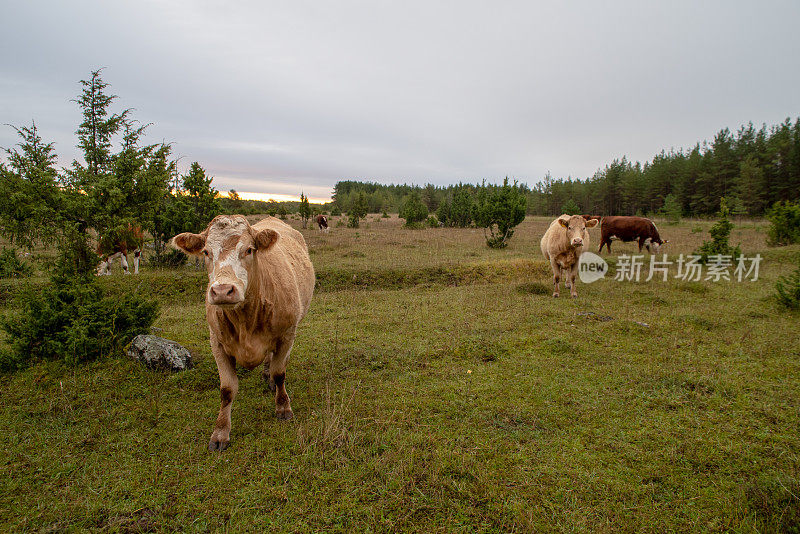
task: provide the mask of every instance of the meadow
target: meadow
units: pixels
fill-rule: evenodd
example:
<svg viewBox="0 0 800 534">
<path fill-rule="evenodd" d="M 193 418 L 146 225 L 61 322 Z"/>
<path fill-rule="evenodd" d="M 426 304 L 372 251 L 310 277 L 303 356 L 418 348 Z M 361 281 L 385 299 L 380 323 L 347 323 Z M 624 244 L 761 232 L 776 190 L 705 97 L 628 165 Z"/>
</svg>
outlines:
<svg viewBox="0 0 800 534">
<path fill-rule="evenodd" d="M 738 221 L 730 239 L 748 256 L 762 254 L 758 281 L 685 281 L 674 278 L 644 282 L 606 280 L 578 285 L 578 298 L 552 298 L 552 275 L 539 250 L 539 240 L 551 219 L 528 216 L 504 250 L 488 249 L 480 229 L 405 229 L 398 218 L 369 215 L 358 230 L 345 227 L 332 217 L 330 234 L 303 229 L 319 281 L 309 313 L 302 323 L 286 374 L 295 420 L 276 421 L 273 400 L 257 371 L 239 370 L 240 390 L 234 405 L 231 447 L 223 453 L 209 453 L 206 446 L 219 406 L 218 376 L 209 346 L 203 304 L 206 274 L 191 264 L 171 271 L 144 267 L 140 276 L 104 276 L 100 282 L 112 292 L 140 291 L 160 300 L 162 312 L 155 333 L 188 346 L 196 360 L 195 369 L 175 374 L 150 371 L 121 355 L 76 368 L 49 361 L 1 378 L 0 529 L 5 531 L 458 532 L 631 532 L 698 531 L 777 532 L 800 530 L 800 334 L 797 315 L 777 309 L 773 295 L 775 280 L 795 269 L 800 246 L 768 248 L 764 221 Z M 658 223 L 670 257 L 693 252 L 707 236 L 711 221 L 686 220 L 674 226 Z M 0 304 L 6 313 L 18 282 L 2 281 Z M 614 242 L 611 258 L 636 252 L 636 245 Z M 591 230 L 593 253 L 599 244 L 599 230 Z"/>
</svg>

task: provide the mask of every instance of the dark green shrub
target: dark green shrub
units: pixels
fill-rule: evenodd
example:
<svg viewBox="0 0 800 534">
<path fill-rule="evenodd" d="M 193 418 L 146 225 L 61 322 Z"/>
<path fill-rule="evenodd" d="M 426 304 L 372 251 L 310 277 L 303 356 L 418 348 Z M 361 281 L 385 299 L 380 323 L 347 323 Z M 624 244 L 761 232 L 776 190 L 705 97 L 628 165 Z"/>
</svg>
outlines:
<svg viewBox="0 0 800 534">
<path fill-rule="evenodd" d="M 413 227 L 426 220 L 428 216 L 428 208 L 422 201 L 418 193 L 416 191 L 408 195 L 401 206 L 399 212 L 399 217 L 405 219 L 405 226 Z"/>
<path fill-rule="evenodd" d="M 493 187 L 489 192 L 486 187 L 482 189 L 474 211 L 474 219 L 477 226 L 484 229 L 484 235 L 488 246 L 492 248 L 502 248 L 507 246 L 507 242 L 513 235 L 515 227 L 524 220 L 527 202 L 526 195 L 518 188 L 516 181 L 513 186 L 508 184 L 508 178 L 506 178 L 502 187 Z"/>
<path fill-rule="evenodd" d="M 800 243 L 800 203 L 793 203 L 785 201 L 775 203 L 772 209 L 768 211 L 766 217 L 771 222 L 768 232 L 767 242 L 770 246 L 785 245 L 793 243 Z"/>
<path fill-rule="evenodd" d="M 351 228 L 359 228 L 360 220 L 366 217 L 368 210 L 368 202 L 365 192 L 360 192 L 352 199 L 351 204 L 347 212 L 348 219 L 347 226 Z"/>
<path fill-rule="evenodd" d="M 8 348 L 0 353 L 0 370 L 8 371 L 22 368 L 38 360 L 55 359 L 74 364 L 106 357 L 126 344 L 138 334 L 147 333 L 158 314 L 157 302 L 147 300 L 134 293 L 110 296 L 104 294 L 93 274 L 98 258 L 88 245 L 85 234 L 68 228 L 65 233 L 66 237 L 60 244 L 60 254 L 49 284 L 45 286 L 26 285 L 15 297 L 14 311 L 0 319 L 0 329 L 7 334 Z"/>
<path fill-rule="evenodd" d="M 718 214 L 719 219 L 709 230 L 712 240 L 703 242 L 701 246 L 695 253 L 701 256 L 701 263 L 708 263 L 709 256 L 720 255 L 731 256 L 735 262 L 737 257 L 741 255 L 741 250 L 739 246 L 731 247 L 729 243 L 729 238 L 733 225 L 728 218 L 730 213 L 724 196 L 720 202 L 720 210 Z"/>
<path fill-rule="evenodd" d="M 800 310 L 800 255 L 798 258 L 798 267 L 794 272 L 787 276 L 781 277 L 776 284 L 777 298 L 779 303 L 782 307 L 794 310 Z"/>
<path fill-rule="evenodd" d="M 104 296 L 102 291 L 92 279 L 71 284 L 55 283 L 37 290 L 31 287 L 24 288 L 15 300 L 20 312 L 0 319 L 0 328 L 6 332 L 11 348 L 0 355 L 0 368 L 5 371 L 22 368 L 38 360 L 49 359 L 63 360 L 71 365 L 106 357 L 126 344 L 138 334 L 147 333 L 157 316 L 158 308 L 154 301 L 148 301 L 135 294 L 111 297 Z"/>
<path fill-rule="evenodd" d="M 18 255 L 16 249 L 3 247 L 0 253 L 0 278 L 23 277 L 27 277 L 31 275 L 33 270 L 31 264 L 21 259 Z"/>
</svg>

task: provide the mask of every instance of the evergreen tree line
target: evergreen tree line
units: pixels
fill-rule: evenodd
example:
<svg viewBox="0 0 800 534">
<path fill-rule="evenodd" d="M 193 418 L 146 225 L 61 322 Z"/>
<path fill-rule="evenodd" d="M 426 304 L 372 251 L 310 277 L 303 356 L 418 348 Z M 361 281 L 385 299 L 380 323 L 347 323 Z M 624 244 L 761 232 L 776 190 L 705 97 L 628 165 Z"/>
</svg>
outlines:
<svg viewBox="0 0 800 534">
<path fill-rule="evenodd" d="M 692 149 L 663 151 L 647 163 L 631 162 L 625 157 L 615 160 L 587 179 L 555 178 L 549 175 L 532 187 L 522 184 L 518 186 L 527 196 L 527 214 L 555 216 L 565 212 L 611 215 L 657 214 L 669 212 L 679 216 L 710 216 L 719 211 L 721 198 L 725 196 L 734 215 L 762 216 L 778 201 L 795 202 L 800 199 L 800 121 L 787 119 L 779 125 L 757 129 L 751 123 L 740 128 L 735 134 L 726 128 L 718 132 L 712 142 L 697 143 Z M 431 213 L 437 213 L 440 203 L 453 203 L 455 196 L 471 194 L 474 198 L 481 189 L 493 186 L 484 184 L 460 184 L 445 186 L 385 185 L 376 183 L 349 180 L 338 182 L 334 189 L 334 211 L 346 212 L 359 195 L 365 196 L 369 212 L 399 211 L 408 196 L 416 192 Z"/>
</svg>

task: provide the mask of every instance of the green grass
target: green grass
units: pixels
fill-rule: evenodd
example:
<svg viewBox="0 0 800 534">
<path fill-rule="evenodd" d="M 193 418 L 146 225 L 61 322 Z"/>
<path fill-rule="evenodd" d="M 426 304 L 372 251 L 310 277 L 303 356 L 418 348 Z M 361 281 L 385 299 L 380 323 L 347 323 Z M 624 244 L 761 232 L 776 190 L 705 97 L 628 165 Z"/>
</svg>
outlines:
<svg viewBox="0 0 800 534">
<path fill-rule="evenodd" d="M 219 404 L 218 377 L 210 352 L 202 302 L 205 275 L 190 268 L 103 278 L 109 289 L 149 291 L 162 302 L 161 335 L 187 345 L 198 360 L 194 370 L 173 375 L 150 371 L 121 357 L 76 368 L 46 362 L 2 378 L 0 516 L 3 530 L 196 531 L 424 531 L 790 531 L 800 529 L 800 335 L 795 314 L 778 311 L 772 296 L 776 278 L 791 271 L 798 248 L 766 250 L 757 227 L 742 230 L 743 249 L 765 255 L 759 282 L 601 282 L 578 285 L 578 299 L 552 299 L 550 276 L 539 252 L 535 232 L 546 225 L 545 219 L 528 219 L 505 251 L 489 251 L 474 230 L 405 230 L 370 219 L 360 231 L 333 227 L 328 236 L 306 231 L 320 282 L 309 313 L 302 324 L 286 375 L 296 419 L 289 424 L 275 420 L 273 401 L 257 371 L 240 371 L 240 391 L 234 406 L 231 448 L 219 455 L 205 450 Z M 691 252 L 695 220 L 661 230 L 676 236 L 675 250 Z M 634 247 L 615 243 L 615 255 Z"/>
</svg>

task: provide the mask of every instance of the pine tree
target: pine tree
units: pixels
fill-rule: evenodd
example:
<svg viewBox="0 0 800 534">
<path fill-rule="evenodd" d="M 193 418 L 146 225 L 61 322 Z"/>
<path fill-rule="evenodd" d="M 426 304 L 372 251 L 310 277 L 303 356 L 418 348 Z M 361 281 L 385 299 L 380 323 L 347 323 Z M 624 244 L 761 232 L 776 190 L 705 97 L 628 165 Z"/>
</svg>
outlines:
<svg viewBox="0 0 800 534">
<path fill-rule="evenodd" d="M 359 228 L 360 220 L 366 217 L 368 208 L 366 193 L 362 191 L 356 194 L 350 205 L 350 207 L 347 213 L 348 217 L 348 227 L 355 228 Z"/>
<path fill-rule="evenodd" d="M 677 197 L 675 194 L 670 194 L 665 197 L 663 206 L 661 211 L 668 223 L 673 224 L 679 223 L 681 218 L 681 207 Z"/>
<path fill-rule="evenodd" d="M 741 255 L 741 251 L 739 246 L 731 247 L 729 243 L 729 236 L 734 226 L 729 219 L 730 212 L 726 200 L 723 196 L 720 200 L 720 206 L 718 214 L 718 221 L 713 225 L 709 231 L 712 240 L 703 242 L 703 243 L 696 253 L 701 256 L 701 263 L 706 263 L 710 256 L 722 255 L 729 256 L 734 259 Z"/>
<path fill-rule="evenodd" d="M 561 208 L 562 213 L 570 215 L 579 214 L 581 210 L 580 208 L 574 200 L 570 198 Z"/>
<path fill-rule="evenodd" d="M 311 216 L 311 208 L 309 204 L 308 197 L 305 196 L 303 192 L 301 192 L 300 203 L 298 211 L 301 218 L 302 223 L 302 227 L 305 229 Z"/>
<path fill-rule="evenodd" d="M 0 162 L 0 229 L 15 245 L 31 248 L 36 244 L 53 242 L 60 232 L 64 199 L 58 184 L 58 172 L 55 167 L 57 157 L 55 153 L 53 143 L 44 143 L 34 122 L 30 127 L 14 128 L 21 140 L 16 148 L 6 149 L 7 165 Z"/>
</svg>

